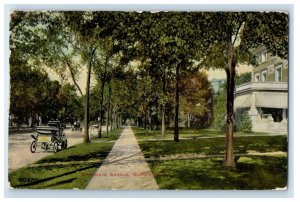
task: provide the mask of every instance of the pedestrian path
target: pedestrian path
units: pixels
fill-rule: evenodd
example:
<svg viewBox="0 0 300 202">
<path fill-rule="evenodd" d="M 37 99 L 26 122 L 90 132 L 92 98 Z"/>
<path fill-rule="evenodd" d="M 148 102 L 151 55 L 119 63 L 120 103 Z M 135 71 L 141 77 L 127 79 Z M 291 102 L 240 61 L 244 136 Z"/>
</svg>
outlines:
<svg viewBox="0 0 300 202">
<path fill-rule="evenodd" d="M 120 137 L 115 144 L 109 154 L 100 167 L 93 176 L 86 189 L 125 189 L 134 190 L 147 189 L 153 190 L 159 188 L 151 171 L 143 155 L 136 139 L 131 128 L 127 126 L 123 131 Z"/>
</svg>

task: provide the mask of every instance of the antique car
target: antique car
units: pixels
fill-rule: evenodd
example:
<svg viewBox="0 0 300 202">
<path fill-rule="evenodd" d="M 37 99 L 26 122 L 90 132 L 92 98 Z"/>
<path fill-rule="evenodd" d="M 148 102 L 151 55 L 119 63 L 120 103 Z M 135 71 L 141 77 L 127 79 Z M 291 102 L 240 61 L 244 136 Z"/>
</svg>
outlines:
<svg viewBox="0 0 300 202">
<path fill-rule="evenodd" d="M 37 133 L 36 135 L 32 135 L 30 136 L 34 139 L 31 145 L 30 149 L 32 153 L 35 153 L 37 149 L 39 146 L 43 149 L 48 151 L 52 150 L 55 154 L 59 149 L 62 150 L 67 148 L 67 139 L 63 131 L 63 127 L 62 127 L 60 122 L 58 121 L 49 121 L 47 126 L 38 126 L 36 129 Z"/>
<path fill-rule="evenodd" d="M 72 131 L 80 131 L 81 132 L 82 131 L 82 127 L 79 121 L 75 121 L 75 122 L 72 126 Z"/>
</svg>

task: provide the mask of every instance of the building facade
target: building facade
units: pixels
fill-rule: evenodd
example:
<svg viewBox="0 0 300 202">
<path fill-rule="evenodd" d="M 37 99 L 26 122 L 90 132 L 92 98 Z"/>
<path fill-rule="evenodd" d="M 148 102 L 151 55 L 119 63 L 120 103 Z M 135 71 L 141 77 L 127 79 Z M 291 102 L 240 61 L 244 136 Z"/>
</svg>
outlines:
<svg viewBox="0 0 300 202">
<path fill-rule="evenodd" d="M 238 125 L 241 124 L 241 120 L 242 114 L 247 110 L 252 120 L 252 129 L 254 132 L 283 133 L 287 134 L 288 126 L 288 61 L 272 55 L 262 46 L 253 52 L 256 56 L 259 65 L 252 68 L 252 82 L 236 86 L 235 93 L 234 107 L 235 113 L 235 120 Z"/>
</svg>

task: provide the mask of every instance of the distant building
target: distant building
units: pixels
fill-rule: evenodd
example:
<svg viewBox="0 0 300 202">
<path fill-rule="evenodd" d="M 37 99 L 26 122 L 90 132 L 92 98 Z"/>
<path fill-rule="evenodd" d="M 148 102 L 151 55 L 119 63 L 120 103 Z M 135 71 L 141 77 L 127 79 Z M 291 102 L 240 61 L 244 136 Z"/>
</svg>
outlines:
<svg viewBox="0 0 300 202">
<path fill-rule="evenodd" d="M 237 124 L 241 124 L 241 120 L 242 114 L 246 111 L 248 111 L 252 121 L 252 130 L 255 132 L 282 133 L 287 133 L 288 113 L 288 61 L 272 55 L 271 53 L 267 52 L 266 48 L 262 47 L 254 51 L 258 62 L 258 66 L 252 68 L 252 82 L 236 86 L 235 93 L 234 107 L 235 113 L 235 120 Z"/>
</svg>

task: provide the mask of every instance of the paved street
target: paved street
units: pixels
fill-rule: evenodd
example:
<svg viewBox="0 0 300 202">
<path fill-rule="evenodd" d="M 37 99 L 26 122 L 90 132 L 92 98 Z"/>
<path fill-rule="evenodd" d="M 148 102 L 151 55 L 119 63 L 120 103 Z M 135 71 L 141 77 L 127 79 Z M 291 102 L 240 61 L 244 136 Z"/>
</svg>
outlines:
<svg viewBox="0 0 300 202">
<path fill-rule="evenodd" d="M 51 155 L 54 153 L 51 151 L 44 151 L 43 149 L 39 148 L 37 149 L 36 153 L 31 153 L 30 148 L 31 143 L 33 140 L 31 136 L 32 134 L 36 134 L 34 131 L 33 133 L 11 134 L 9 136 L 8 159 L 9 157 L 8 162 L 9 172 L 25 166 L 34 162 L 40 159 L 49 155 Z M 68 139 L 68 147 L 70 147 L 76 144 L 83 142 L 82 133 L 82 132 L 75 131 L 71 131 L 71 129 L 67 129 L 66 128 L 65 133 Z"/>
</svg>

